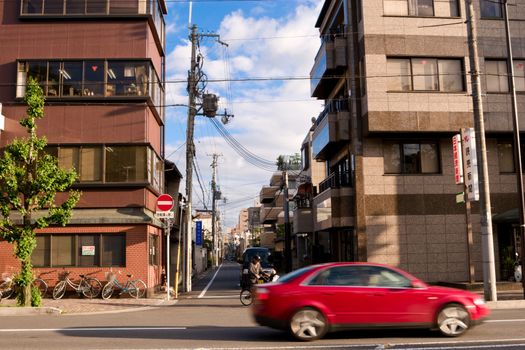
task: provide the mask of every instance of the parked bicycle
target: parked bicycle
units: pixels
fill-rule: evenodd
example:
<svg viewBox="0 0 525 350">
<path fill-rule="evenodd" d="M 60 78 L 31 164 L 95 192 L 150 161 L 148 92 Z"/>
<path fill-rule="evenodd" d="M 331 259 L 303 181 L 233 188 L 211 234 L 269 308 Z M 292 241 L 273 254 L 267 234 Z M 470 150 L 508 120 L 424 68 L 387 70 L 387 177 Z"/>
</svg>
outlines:
<svg viewBox="0 0 525 350">
<path fill-rule="evenodd" d="M 108 281 L 102 290 L 102 298 L 106 300 L 110 298 L 113 294 L 116 289 L 120 290 L 119 295 L 127 293 L 134 298 L 140 298 L 144 297 L 147 289 L 146 284 L 142 280 L 138 279 L 132 279 L 133 275 L 131 274 L 127 274 L 127 280 L 125 284 L 121 284 L 114 273 L 110 272 L 108 275 Z M 119 270 L 119 274 L 121 273 Z"/>
<path fill-rule="evenodd" d="M 53 290 L 53 299 L 59 299 L 63 297 L 65 293 L 68 286 L 69 286 L 75 290 L 77 294 L 81 294 L 88 298 L 95 298 L 99 295 L 102 288 L 101 282 L 97 279 L 93 277 L 86 277 L 86 275 L 80 274 L 79 276 L 81 280 L 77 283 L 73 282 L 69 277 L 71 271 L 66 271 L 63 275 L 64 279 L 58 282 L 55 286 Z"/>
<path fill-rule="evenodd" d="M 5 276 L 0 283 L 0 299 L 7 299 L 11 297 L 14 293 L 17 287 L 13 275 L 9 276 Z M 47 291 L 48 287 L 47 283 L 39 277 L 33 281 L 33 285 L 39 289 L 41 297 L 44 297 Z"/>
</svg>

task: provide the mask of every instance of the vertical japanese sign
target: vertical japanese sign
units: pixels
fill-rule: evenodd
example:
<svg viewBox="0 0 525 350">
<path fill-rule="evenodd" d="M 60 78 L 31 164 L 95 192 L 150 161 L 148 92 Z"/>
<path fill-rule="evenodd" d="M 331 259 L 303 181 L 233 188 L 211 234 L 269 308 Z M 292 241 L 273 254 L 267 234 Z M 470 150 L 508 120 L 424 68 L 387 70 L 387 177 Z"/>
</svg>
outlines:
<svg viewBox="0 0 525 350">
<path fill-rule="evenodd" d="M 462 153 L 461 142 L 461 136 L 462 135 L 458 134 L 453 136 L 452 140 L 453 150 L 454 169 L 455 183 L 457 184 L 461 184 L 464 182 Z"/>
<path fill-rule="evenodd" d="M 476 149 L 476 142 L 474 128 L 463 128 L 461 131 L 464 177 L 468 200 L 473 201 L 479 200 L 479 190 L 478 171 Z"/>
<path fill-rule="evenodd" d="M 202 221 L 197 221 L 195 222 L 196 226 L 196 235 L 195 244 L 199 246 L 202 246 Z"/>
</svg>

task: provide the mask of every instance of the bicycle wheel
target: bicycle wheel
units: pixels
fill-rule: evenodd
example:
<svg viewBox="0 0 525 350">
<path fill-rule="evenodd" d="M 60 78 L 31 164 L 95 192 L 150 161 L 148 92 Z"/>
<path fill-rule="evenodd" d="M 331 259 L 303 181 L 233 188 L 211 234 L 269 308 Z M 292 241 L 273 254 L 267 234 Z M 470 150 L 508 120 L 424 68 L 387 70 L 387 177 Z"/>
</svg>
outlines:
<svg viewBox="0 0 525 350">
<path fill-rule="evenodd" d="M 126 288 L 125 288 L 131 297 L 136 298 L 138 298 L 140 290 L 139 289 L 135 283 L 134 281 L 129 281 Z"/>
<path fill-rule="evenodd" d="M 33 282 L 33 285 L 38 288 L 39 291 L 42 298 L 44 298 L 47 292 L 48 286 L 46 282 L 40 278 L 36 278 Z"/>
<path fill-rule="evenodd" d="M 6 280 L 0 284 L 0 299 L 4 299 L 10 298 L 14 291 L 14 284 L 12 280 Z"/>
<path fill-rule="evenodd" d="M 131 281 L 136 287 L 138 291 L 137 299 L 138 298 L 142 298 L 146 296 L 147 287 L 145 283 L 141 280 L 140 279 L 136 279 L 136 280 Z"/>
<path fill-rule="evenodd" d="M 94 278 L 86 278 L 81 281 L 80 284 L 79 288 L 80 288 L 83 295 L 88 298 L 96 298 L 100 293 L 102 289 L 102 287 L 101 283 L 98 279 Z"/>
<path fill-rule="evenodd" d="M 102 294 L 101 295 L 104 300 L 110 299 L 112 295 L 114 290 L 114 283 L 112 282 L 108 282 L 104 287 L 102 290 Z"/>
<path fill-rule="evenodd" d="M 66 289 L 67 285 L 66 281 L 59 281 L 55 286 L 53 290 L 53 294 L 52 295 L 54 300 L 60 299 L 64 296 Z"/>
<path fill-rule="evenodd" d="M 252 304 L 253 300 L 251 291 L 247 289 L 243 289 L 240 294 L 240 299 L 241 303 L 245 306 L 248 306 Z"/>
</svg>

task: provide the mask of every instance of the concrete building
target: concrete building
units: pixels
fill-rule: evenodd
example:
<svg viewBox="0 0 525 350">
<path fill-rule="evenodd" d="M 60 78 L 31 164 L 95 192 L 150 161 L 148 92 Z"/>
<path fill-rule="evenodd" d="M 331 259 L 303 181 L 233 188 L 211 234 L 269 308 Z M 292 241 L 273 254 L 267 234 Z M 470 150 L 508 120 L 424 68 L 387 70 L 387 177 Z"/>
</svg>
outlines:
<svg viewBox="0 0 525 350">
<path fill-rule="evenodd" d="M 154 217 L 157 196 L 165 191 L 164 170 L 164 113 L 165 29 L 163 16 L 167 13 L 164 0 L 79 1 L 75 0 L 21 0 L 1 2 L 0 7 L 0 77 L 0 100 L 3 104 L 4 128 L 0 135 L 0 148 L 25 132 L 18 123 L 26 110 L 22 102 L 28 77 L 34 77 L 39 81 L 46 97 L 45 117 L 38 122 L 38 134 L 47 136 L 49 152 L 57 156 L 61 167 L 75 167 L 79 176 L 76 188 L 83 192 L 68 227 L 51 227 L 38 233 L 38 245 L 32 257 L 38 272 L 50 272 L 46 277 L 52 281 L 63 268 L 73 271 L 73 277 L 80 273 L 89 273 L 103 280 L 109 268 L 118 268 L 146 281 L 150 291 L 160 286 L 162 269 L 161 245 L 163 232 L 162 223 Z M 12 258 L 12 248 L 6 242 L 0 242 L 0 271 L 7 271 L 17 263 Z"/>
<path fill-rule="evenodd" d="M 321 45 L 311 72 L 312 96 L 325 101 L 325 110 L 318 116 L 312 138 L 312 151 L 314 159 L 326 162 L 326 174 L 313 201 L 315 213 L 313 260 L 344 260 L 381 262 L 399 266 L 428 281 L 463 281 L 469 279 L 469 266 L 474 267 L 476 280 L 482 280 L 479 214 L 478 202 L 472 202 L 473 243 L 468 243 L 465 205 L 456 203 L 456 193 L 464 191 L 463 185 L 455 185 L 451 137 L 463 128 L 473 127 L 472 102 L 464 2 L 457 0 L 410 1 L 406 0 L 368 0 L 364 1 L 326 0 L 315 25 L 320 31 Z M 504 25 L 501 4 L 490 0 L 475 0 L 478 29 L 484 108 L 498 278 L 508 280 L 508 258 L 519 245 L 516 235 L 517 216 L 510 211 L 517 207 L 516 183 L 513 162 L 511 101 L 508 82 Z M 525 91 L 523 31 L 525 27 L 525 0 L 516 0 L 517 6 L 509 6 L 516 67 L 516 84 L 518 92 Z M 519 110 L 525 110 L 525 97 L 518 93 Z M 525 126 L 525 117 L 520 117 L 521 131 Z"/>
</svg>

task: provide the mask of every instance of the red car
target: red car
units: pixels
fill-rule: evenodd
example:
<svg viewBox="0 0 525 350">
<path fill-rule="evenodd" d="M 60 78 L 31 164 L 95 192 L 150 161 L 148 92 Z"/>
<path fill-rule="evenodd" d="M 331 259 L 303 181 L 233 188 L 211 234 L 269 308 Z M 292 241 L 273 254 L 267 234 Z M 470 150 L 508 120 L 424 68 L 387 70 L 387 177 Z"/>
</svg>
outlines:
<svg viewBox="0 0 525 350">
<path fill-rule="evenodd" d="M 390 266 L 370 263 L 329 263 L 327 264 L 308 266 L 292 272 L 280 278 L 277 282 L 256 286 L 255 299 L 252 310 L 255 321 L 261 325 L 290 331 L 297 339 L 307 341 L 321 338 L 329 331 L 345 329 L 364 328 L 437 328 L 444 336 L 459 336 L 474 324 L 479 322 L 490 313 L 482 297 L 467 291 L 442 287 L 430 286 L 406 272 Z"/>
</svg>

